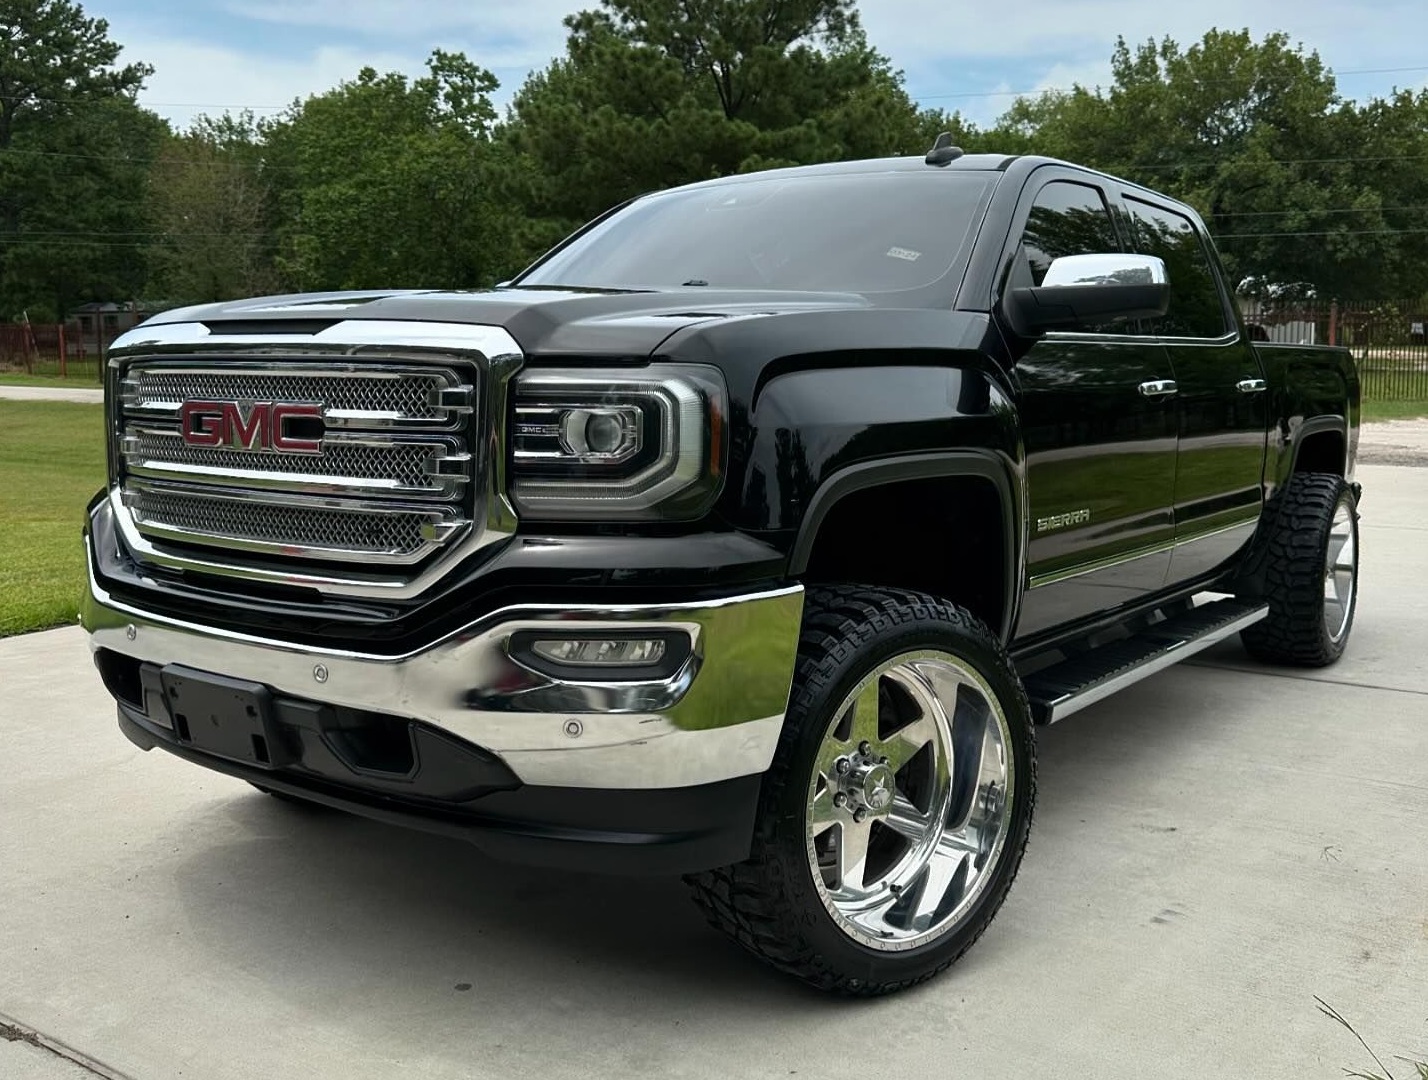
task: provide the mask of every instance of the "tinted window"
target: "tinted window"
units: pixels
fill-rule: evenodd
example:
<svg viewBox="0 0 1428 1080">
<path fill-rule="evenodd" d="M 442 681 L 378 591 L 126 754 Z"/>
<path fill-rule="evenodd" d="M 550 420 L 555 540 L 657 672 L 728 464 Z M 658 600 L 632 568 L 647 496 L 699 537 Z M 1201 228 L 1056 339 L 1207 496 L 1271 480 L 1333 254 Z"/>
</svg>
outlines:
<svg viewBox="0 0 1428 1080">
<path fill-rule="evenodd" d="M 1171 288 L 1170 306 L 1166 317 L 1147 324 L 1148 330 L 1159 335 L 1210 338 L 1221 337 L 1228 329 L 1219 287 L 1213 274 L 1204 245 L 1190 218 L 1127 197 L 1126 204 L 1134 221 L 1141 250 L 1161 258 L 1165 263 Z"/>
<path fill-rule="evenodd" d="M 1053 259 L 1064 256 L 1118 251 L 1122 249 L 1110 213 L 1101 191 L 1088 185 L 1067 181 L 1053 181 L 1041 189 L 1034 200 L 1022 238 L 1023 261 L 1016 267 L 1013 284 L 1042 284 Z M 1082 332 L 1133 333 L 1134 325 L 1128 320 L 1114 320 L 1080 327 Z"/>
<path fill-rule="evenodd" d="M 989 174 L 929 172 L 785 177 L 770 174 L 703 188 L 675 190 L 645 197 L 612 215 L 518 280 L 516 284 L 627 288 L 651 288 L 698 284 L 711 287 L 835 291 L 871 294 L 907 292 L 936 283 L 957 262 L 981 216 L 982 201 L 996 179 Z"/>
<path fill-rule="evenodd" d="M 1119 251 L 1121 247 L 1104 197 L 1097 188 L 1077 183 L 1057 181 L 1048 184 L 1036 195 L 1023 236 L 1022 246 L 1033 284 L 1041 286 L 1052 260 L 1061 256 Z"/>
</svg>

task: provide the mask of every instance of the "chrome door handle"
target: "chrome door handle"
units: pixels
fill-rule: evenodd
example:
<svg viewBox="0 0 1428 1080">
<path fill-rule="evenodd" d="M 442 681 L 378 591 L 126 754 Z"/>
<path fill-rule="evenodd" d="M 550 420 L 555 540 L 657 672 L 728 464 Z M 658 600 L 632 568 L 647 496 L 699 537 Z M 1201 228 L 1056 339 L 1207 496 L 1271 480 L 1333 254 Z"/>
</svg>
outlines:
<svg viewBox="0 0 1428 1080">
<path fill-rule="evenodd" d="M 1256 378 L 1241 379 L 1236 385 L 1236 388 L 1239 392 L 1247 394 L 1261 392 L 1267 389 L 1267 384 L 1264 379 Z"/>
<path fill-rule="evenodd" d="M 1139 384 L 1139 393 L 1147 397 L 1158 397 L 1172 395 L 1178 392 L 1177 383 L 1173 380 L 1151 380 Z"/>
</svg>

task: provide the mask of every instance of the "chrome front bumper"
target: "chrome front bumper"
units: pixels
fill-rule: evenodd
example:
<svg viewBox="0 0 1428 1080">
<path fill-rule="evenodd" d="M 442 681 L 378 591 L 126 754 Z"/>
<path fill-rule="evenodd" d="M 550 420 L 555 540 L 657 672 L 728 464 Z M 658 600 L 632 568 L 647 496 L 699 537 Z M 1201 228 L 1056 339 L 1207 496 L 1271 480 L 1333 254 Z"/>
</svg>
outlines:
<svg viewBox="0 0 1428 1080">
<path fill-rule="evenodd" d="M 96 580 L 91 562 L 89 588 L 81 620 L 91 636 L 91 646 L 157 665 L 173 664 L 261 684 L 291 697 L 420 720 L 500 757 L 524 784 L 603 789 L 681 788 L 756 774 L 769 768 L 782 726 L 792 678 L 803 603 L 802 586 L 688 604 L 581 606 L 531 605 L 500 609 L 418 651 L 395 657 L 310 647 L 210 628 L 146 612 L 109 595 Z M 563 680 L 539 673 L 513 660 L 507 650 L 513 633 L 559 627 L 559 632 L 676 631 L 688 634 L 693 648 L 687 661 L 667 680 L 621 682 Z"/>
</svg>

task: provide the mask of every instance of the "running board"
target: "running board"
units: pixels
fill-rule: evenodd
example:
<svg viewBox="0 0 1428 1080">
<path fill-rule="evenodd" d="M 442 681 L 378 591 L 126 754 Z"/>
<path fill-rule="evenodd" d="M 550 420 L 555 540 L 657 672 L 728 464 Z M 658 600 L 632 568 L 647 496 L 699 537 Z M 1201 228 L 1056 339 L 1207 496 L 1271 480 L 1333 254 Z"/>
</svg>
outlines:
<svg viewBox="0 0 1428 1080">
<path fill-rule="evenodd" d="M 1183 660 L 1263 619 L 1268 613 L 1267 605 L 1228 599 L 1211 602 L 1146 628 L 1132 637 L 1110 643 L 1035 672 L 1024 680 L 1036 723 L 1052 724 L 1142 679 Z"/>
</svg>

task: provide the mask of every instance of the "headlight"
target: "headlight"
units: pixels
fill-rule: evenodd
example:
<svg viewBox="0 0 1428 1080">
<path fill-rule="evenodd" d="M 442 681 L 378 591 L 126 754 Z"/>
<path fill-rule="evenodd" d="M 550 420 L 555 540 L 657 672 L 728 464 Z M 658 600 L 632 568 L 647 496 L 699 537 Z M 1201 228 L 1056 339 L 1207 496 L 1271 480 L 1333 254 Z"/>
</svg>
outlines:
<svg viewBox="0 0 1428 1080">
<path fill-rule="evenodd" d="M 515 387 L 512 425 L 512 497 L 520 514 L 531 518 L 577 520 L 691 519 L 704 514 L 717 494 L 721 480 L 726 392 L 722 377 L 716 369 L 689 365 L 656 365 L 635 370 L 533 370 L 519 377 Z"/>
</svg>

